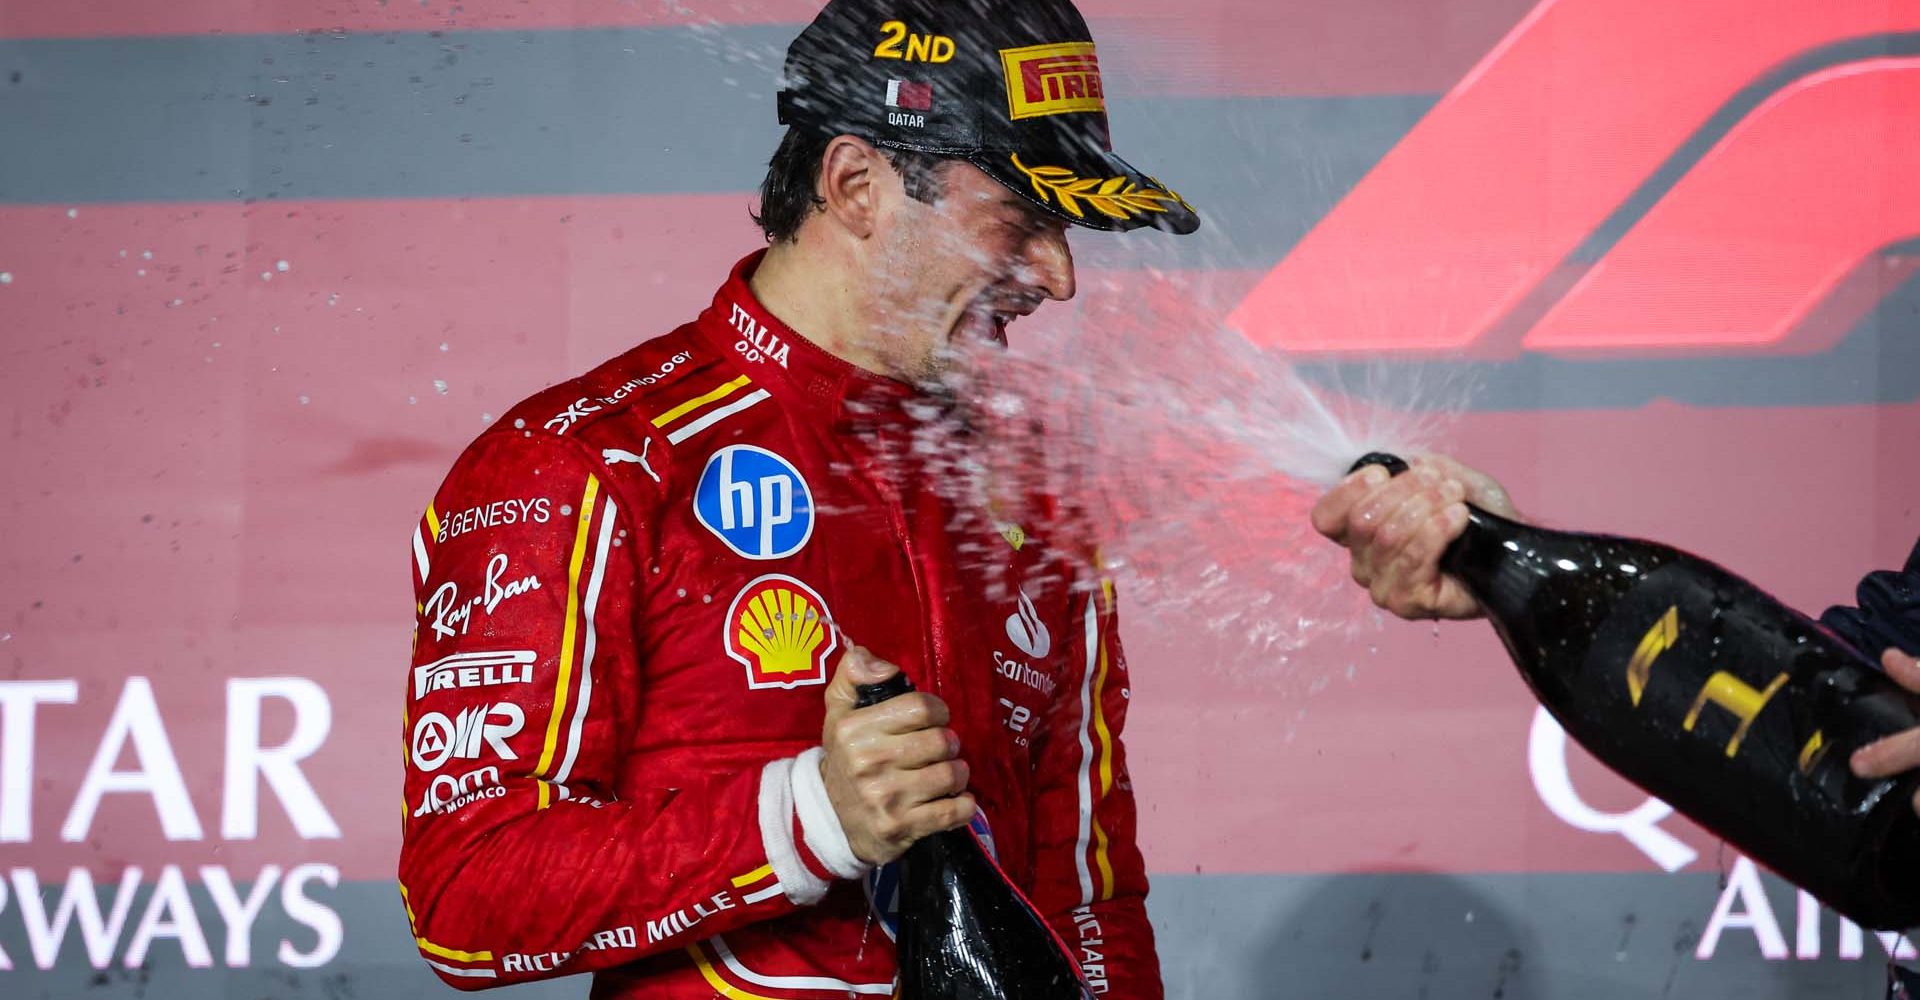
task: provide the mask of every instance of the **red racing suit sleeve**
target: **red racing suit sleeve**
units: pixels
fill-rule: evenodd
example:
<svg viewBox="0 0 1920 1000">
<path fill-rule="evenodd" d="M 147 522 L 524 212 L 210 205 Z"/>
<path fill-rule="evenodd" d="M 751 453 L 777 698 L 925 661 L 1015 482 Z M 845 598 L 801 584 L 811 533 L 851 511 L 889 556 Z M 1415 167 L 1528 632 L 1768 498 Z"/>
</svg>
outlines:
<svg viewBox="0 0 1920 1000">
<path fill-rule="evenodd" d="M 1144 863 L 1136 843 L 1136 808 L 1121 735 L 1131 694 L 1125 660 L 1119 644 L 1113 585 L 1104 579 L 1097 588 L 1085 590 L 1072 601 L 1067 650 L 1072 688 L 1058 693 L 1036 740 L 1036 789 L 1033 816 L 1035 887 L 1032 900 L 1076 956 L 1094 993 L 1122 1000 L 1161 1000 L 1163 990 L 1153 936 L 1144 905 L 1148 887 Z"/>
<path fill-rule="evenodd" d="M 813 752 L 687 787 L 662 787 L 622 771 L 644 685 L 646 650 L 637 647 L 635 617 L 651 535 L 648 510 L 621 496 L 595 453 L 576 440 L 500 429 L 481 437 L 462 455 L 419 523 L 413 542 L 417 622 L 405 700 L 403 836 L 398 875 L 412 933 L 420 954 L 450 986 L 475 989 L 604 968 L 787 913 L 824 896 L 830 879 L 859 873 L 825 798 Z"/>
</svg>

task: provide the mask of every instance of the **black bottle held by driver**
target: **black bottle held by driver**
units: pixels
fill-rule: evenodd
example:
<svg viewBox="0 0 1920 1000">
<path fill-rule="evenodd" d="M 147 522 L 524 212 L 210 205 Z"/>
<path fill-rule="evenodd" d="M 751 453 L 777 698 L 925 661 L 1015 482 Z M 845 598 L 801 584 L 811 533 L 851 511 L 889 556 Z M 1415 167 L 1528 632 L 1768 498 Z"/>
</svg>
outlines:
<svg viewBox="0 0 1920 1000">
<path fill-rule="evenodd" d="M 897 1000 L 1095 1000 L 1065 945 L 1025 897 L 1007 879 L 970 828 L 939 832 L 915 842 L 899 860 L 898 919 L 896 941 L 899 982 Z M 877 684 L 859 686 L 856 706 L 864 708 L 914 689 L 903 672 Z"/>
<path fill-rule="evenodd" d="M 1920 825 L 1912 801 L 1920 771 L 1880 780 L 1856 779 L 1848 768 L 1851 751 L 1886 735 L 1920 725 L 1920 703 L 1828 630 L 1719 566 L 1656 542 L 1527 526 L 1468 504 L 1469 524 L 1442 556 L 1441 568 L 1464 583 L 1483 606 L 1527 684 L 1567 733 L 1607 765 L 1855 922 L 1873 929 L 1904 929 L 1920 925 Z M 1372 452 L 1353 465 L 1380 464 L 1396 475 L 1408 468 L 1398 457 Z"/>
</svg>

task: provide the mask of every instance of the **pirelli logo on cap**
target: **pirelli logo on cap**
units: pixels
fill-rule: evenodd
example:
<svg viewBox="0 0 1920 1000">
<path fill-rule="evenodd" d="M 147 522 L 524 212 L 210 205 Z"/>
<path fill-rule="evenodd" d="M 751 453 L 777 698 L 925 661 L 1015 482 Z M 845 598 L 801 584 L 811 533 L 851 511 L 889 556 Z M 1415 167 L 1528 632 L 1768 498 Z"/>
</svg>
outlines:
<svg viewBox="0 0 1920 1000">
<path fill-rule="evenodd" d="M 1000 50 L 1005 71 L 1011 118 L 1015 120 L 1076 112 L 1105 112 L 1105 105 L 1095 47 L 1091 41 L 1033 46 Z"/>
</svg>

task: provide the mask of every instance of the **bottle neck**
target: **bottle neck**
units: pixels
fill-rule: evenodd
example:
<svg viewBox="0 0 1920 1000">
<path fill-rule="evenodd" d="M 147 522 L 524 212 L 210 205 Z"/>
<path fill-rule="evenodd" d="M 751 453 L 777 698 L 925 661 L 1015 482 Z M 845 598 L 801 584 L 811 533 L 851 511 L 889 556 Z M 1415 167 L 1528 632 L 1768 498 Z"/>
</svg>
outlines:
<svg viewBox="0 0 1920 1000">
<path fill-rule="evenodd" d="M 1544 531 L 1469 504 L 1467 525 L 1460 536 L 1443 553 L 1439 568 L 1460 580 L 1497 619 L 1521 613 L 1535 585 L 1553 572 L 1544 563 L 1553 556 Z"/>
<path fill-rule="evenodd" d="M 1492 513 L 1472 504 L 1467 504 L 1468 522 L 1460 537 L 1450 544 L 1443 554 L 1439 564 L 1442 570 L 1461 579 L 1477 591 L 1488 582 L 1499 563 L 1515 553 L 1502 543 L 1517 538 L 1522 526 L 1511 520 Z"/>
</svg>

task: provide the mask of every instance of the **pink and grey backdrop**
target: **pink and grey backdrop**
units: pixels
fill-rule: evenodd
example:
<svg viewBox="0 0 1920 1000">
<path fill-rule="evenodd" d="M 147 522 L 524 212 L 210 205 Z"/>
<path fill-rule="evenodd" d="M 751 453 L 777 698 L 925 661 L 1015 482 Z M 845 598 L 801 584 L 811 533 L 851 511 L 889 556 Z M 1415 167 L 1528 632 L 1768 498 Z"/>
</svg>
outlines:
<svg viewBox="0 0 1920 1000">
<path fill-rule="evenodd" d="M 733 260 L 760 243 L 746 207 L 778 132 L 770 107 L 780 51 L 818 5 L 803 0 L 527 1 L 7 0 L 0 7 L 0 382 L 6 419 L 0 611 L 0 996 L 409 998 L 442 990 L 415 956 L 394 886 L 410 525 L 460 446 L 514 400 L 692 316 Z M 1141 287 L 1169 289 L 1327 379 L 1355 364 L 1434 362 L 1466 371 L 1481 386 L 1451 445 L 1506 480 L 1527 510 L 1562 523 L 1657 537 L 1708 554 L 1810 611 L 1846 599 L 1861 573 L 1901 561 L 1920 529 L 1920 187 L 1920 7 L 1883 0 L 1269 0 L 1084 0 L 1101 47 L 1119 144 L 1210 214 L 1202 235 L 1079 240 L 1084 294 L 1024 335 L 1090 343 Z M 1284 669 L 1325 683 L 1265 683 L 1275 665 L 1194 617 L 1146 606 L 1126 620 L 1137 689 L 1130 741 L 1171 997 L 1868 997 L 1901 941 L 1853 931 L 1560 743 L 1484 628 L 1367 627 L 1313 643 Z M 580 978 L 521 995 L 584 996 Z M 1199 530 L 1206 545 L 1236 543 L 1225 525 Z M 1132 333 L 1177 352 L 1174 329 Z"/>
</svg>

